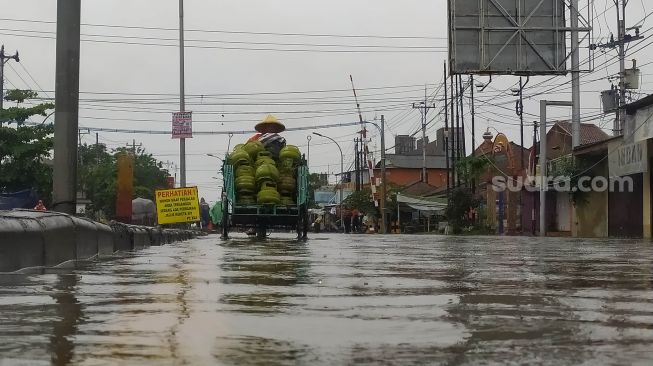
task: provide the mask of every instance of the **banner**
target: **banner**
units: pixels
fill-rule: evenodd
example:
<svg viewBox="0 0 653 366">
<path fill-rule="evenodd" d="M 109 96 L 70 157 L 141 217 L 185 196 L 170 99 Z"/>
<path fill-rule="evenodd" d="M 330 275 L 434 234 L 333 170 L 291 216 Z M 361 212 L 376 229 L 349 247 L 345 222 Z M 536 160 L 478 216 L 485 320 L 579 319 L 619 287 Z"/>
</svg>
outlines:
<svg viewBox="0 0 653 366">
<path fill-rule="evenodd" d="M 177 112 L 173 113 L 172 124 L 172 139 L 181 139 L 192 138 L 192 112 Z"/>
<path fill-rule="evenodd" d="M 158 190 L 155 193 L 155 200 L 157 212 L 158 225 L 180 223 L 190 223 L 200 221 L 200 211 L 197 187 L 190 187 L 174 189 Z"/>
</svg>

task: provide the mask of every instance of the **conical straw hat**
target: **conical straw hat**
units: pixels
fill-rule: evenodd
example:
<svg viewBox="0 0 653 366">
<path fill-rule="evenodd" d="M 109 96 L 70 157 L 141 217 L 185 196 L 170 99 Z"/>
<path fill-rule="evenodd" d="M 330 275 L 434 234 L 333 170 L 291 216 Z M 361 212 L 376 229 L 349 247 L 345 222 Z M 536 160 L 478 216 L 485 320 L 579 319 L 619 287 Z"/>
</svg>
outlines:
<svg viewBox="0 0 653 366">
<path fill-rule="evenodd" d="M 268 115 L 262 122 L 258 123 L 255 127 L 256 131 L 262 133 L 279 133 L 284 132 L 286 128 L 277 118 L 272 115 Z"/>
</svg>

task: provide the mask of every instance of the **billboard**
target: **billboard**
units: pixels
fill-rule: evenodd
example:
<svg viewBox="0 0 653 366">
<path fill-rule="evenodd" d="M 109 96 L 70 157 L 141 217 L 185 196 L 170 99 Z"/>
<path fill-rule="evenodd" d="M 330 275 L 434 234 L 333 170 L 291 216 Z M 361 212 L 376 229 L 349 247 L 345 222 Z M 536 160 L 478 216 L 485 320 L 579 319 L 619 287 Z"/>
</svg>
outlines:
<svg viewBox="0 0 653 366">
<path fill-rule="evenodd" d="M 157 220 L 159 225 L 181 223 L 188 223 L 200 221 L 200 212 L 198 195 L 198 191 L 197 187 L 184 188 L 159 190 L 155 191 L 155 200 L 157 212 Z"/>
<path fill-rule="evenodd" d="M 565 0 L 449 0 L 449 58 L 451 74 L 547 75 L 563 74 L 567 72 L 566 64 L 567 54 L 566 36 L 570 29 L 566 27 L 565 10 Z"/>
<path fill-rule="evenodd" d="M 192 138 L 192 112 L 177 112 L 173 113 L 172 122 L 172 139 L 181 139 Z"/>
</svg>

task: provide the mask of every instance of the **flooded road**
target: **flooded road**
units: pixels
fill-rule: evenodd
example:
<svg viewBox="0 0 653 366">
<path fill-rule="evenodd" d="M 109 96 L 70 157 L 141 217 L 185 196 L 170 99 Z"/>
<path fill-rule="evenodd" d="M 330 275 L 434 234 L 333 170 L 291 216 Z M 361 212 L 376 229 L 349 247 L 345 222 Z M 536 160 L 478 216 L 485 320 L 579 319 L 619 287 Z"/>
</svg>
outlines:
<svg viewBox="0 0 653 366">
<path fill-rule="evenodd" d="M 0 365 L 217 365 L 340 365 L 344 364 L 489 365 L 517 364 L 650 365 L 653 359 L 653 244 L 638 241 L 513 238 L 455 238 L 412 236 L 352 236 L 314 234 L 306 244 L 278 237 L 262 243 L 239 237 L 224 243 L 215 235 L 172 246 L 157 247 L 105 261 L 83 264 L 75 269 L 52 269 L 43 274 L 0 274 Z"/>
</svg>

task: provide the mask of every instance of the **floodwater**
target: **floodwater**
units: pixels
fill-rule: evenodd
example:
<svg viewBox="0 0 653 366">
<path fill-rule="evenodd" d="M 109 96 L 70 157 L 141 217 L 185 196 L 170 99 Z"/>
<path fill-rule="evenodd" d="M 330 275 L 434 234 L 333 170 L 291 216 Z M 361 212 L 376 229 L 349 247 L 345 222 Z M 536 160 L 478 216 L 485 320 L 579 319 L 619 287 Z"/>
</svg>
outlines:
<svg viewBox="0 0 653 366">
<path fill-rule="evenodd" d="M 641 241 L 548 239 L 495 237 L 452 238 L 423 236 L 366 236 L 321 234 L 303 244 L 281 235 L 261 243 L 243 237 L 224 242 L 215 236 L 123 255 L 104 261 L 79 264 L 73 269 L 47 269 L 45 273 L 0 274 L 0 366 L 13 365 L 356 365 L 482 365 L 529 364 L 552 365 L 649 365 L 653 363 L 653 244 Z"/>
</svg>

